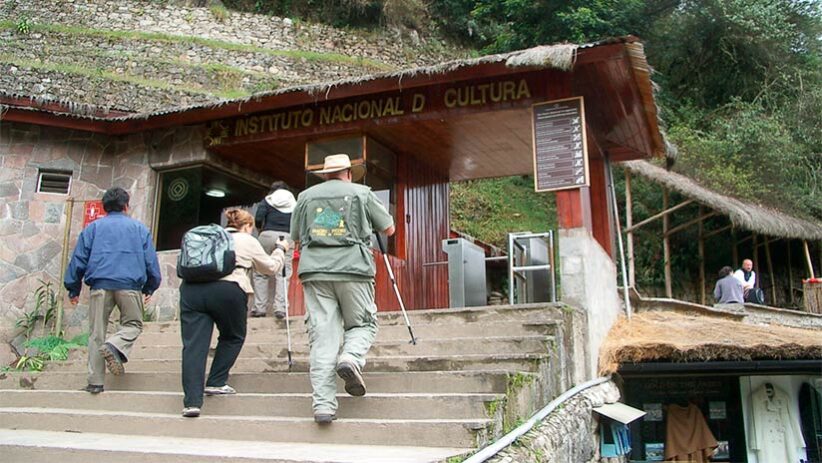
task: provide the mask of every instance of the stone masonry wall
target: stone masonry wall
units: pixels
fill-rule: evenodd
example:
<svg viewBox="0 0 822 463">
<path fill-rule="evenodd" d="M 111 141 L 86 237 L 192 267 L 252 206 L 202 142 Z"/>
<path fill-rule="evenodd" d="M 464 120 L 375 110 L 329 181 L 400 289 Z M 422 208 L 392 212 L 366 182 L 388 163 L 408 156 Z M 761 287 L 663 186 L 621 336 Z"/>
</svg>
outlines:
<svg viewBox="0 0 822 463">
<path fill-rule="evenodd" d="M 489 461 L 495 463 L 529 463 L 562 462 L 584 463 L 589 462 L 617 463 L 621 459 L 613 458 L 601 459 L 599 453 L 598 419 L 592 408 L 605 404 L 618 402 L 620 395 L 617 385 L 610 381 L 585 390 L 560 405 L 533 429 L 518 439 L 515 445 L 510 445 Z"/>
<path fill-rule="evenodd" d="M 132 216 L 146 223 L 152 223 L 155 172 L 148 168 L 148 155 L 142 135 L 111 137 L 96 134 L 24 124 L 0 122 L 0 246 L 0 340 L 9 340 L 13 335 L 15 321 L 34 307 L 34 292 L 44 280 L 59 285 L 63 238 L 66 225 L 67 195 L 36 193 L 39 168 L 58 169 L 72 172 L 71 197 L 81 200 L 101 198 L 104 191 L 112 186 L 121 186 L 131 193 Z M 79 326 L 85 321 L 85 292 L 76 311 L 66 302 L 66 326 Z M 74 205 L 71 221 L 70 253 L 82 226 L 83 204 L 79 202 Z"/>
</svg>

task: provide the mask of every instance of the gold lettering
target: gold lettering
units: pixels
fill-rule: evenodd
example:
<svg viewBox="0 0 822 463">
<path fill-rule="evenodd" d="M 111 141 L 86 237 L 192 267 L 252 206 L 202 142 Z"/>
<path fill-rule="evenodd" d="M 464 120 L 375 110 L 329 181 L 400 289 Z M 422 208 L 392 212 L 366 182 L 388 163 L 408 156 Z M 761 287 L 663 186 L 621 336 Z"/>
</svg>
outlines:
<svg viewBox="0 0 822 463">
<path fill-rule="evenodd" d="M 365 100 L 358 103 L 357 106 L 357 113 L 358 119 L 367 119 L 371 118 L 370 111 L 371 106 L 369 101 Z"/>
<path fill-rule="evenodd" d="M 522 79 L 519 84 L 519 88 L 517 94 L 517 99 L 520 99 L 524 97 L 526 98 L 530 98 L 531 96 L 527 83 L 524 79 Z"/>
<path fill-rule="evenodd" d="M 383 106 L 383 100 L 372 100 L 371 103 L 370 118 L 374 118 L 378 117 L 382 114 Z"/>
<path fill-rule="evenodd" d="M 424 109 L 426 98 L 424 94 L 414 94 L 412 102 L 412 113 L 416 113 L 421 111 Z"/>
<path fill-rule="evenodd" d="M 342 108 L 342 120 L 346 122 L 350 122 L 351 121 L 353 117 L 354 109 L 352 105 L 350 104 L 345 104 Z"/>
<path fill-rule="evenodd" d="M 402 109 L 402 104 L 401 99 L 400 97 L 396 97 L 394 98 L 395 102 L 395 109 L 393 113 L 393 115 L 402 115 L 406 112 Z"/>
<path fill-rule="evenodd" d="M 490 86 L 490 84 L 483 84 L 478 86 L 477 87 L 477 88 L 480 92 L 480 99 L 482 103 L 483 104 L 487 103 L 487 92 Z"/>
<path fill-rule="evenodd" d="M 283 121 L 280 128 L 284 130 L 290 129 L 292 125 L 292 117 L 293 113 L 282 113 L 280 114 L 282 117 Z"/>
<path fill-rule="evenodd" d="M 504 81 L 503 84 L 503 100 L 512 100 L 516 98 L 516 84 L 511 81 Z"/>
<path fill-rule="evenodd" d="M 490 85 L 490 97 L 491 101 L 496 102 L 500 102 L 502 99 L 502 87 L 500 82 L 497 82 Z"/>
<path fill-rule="evenodd" d="M 258 129 L 259 129 L 258 125 L 259 121 L 257 116 L 253 116 L 248 119 L 248 130 L 250 134 L 254 134 L 258 133 Z"/>
<path fill-rule="evenodd" d="M 332 108 L 330 107 L 324 107 L 320 109 L 320 117 L 319 124 L 322 125 L 329 124 L 331 123 L 332 115 Z"/>
<path fill-rule="evenodd" d="M 444 103 L 447 108 L 454 108 L 457 103 L 457 93 L 456 89 L 450 88 L 445 91 L 444 98 Z"/>
<path fill-rule="evenodd" d="M 340 106 L 334 106 L 333 116 L 331 120 L 331 123 L 336 123 L 341 121 L 342 119 L 341 110 Z"/>
<path fill-rule="evenodd" d="M 248 121 L 245 119 L 240 119 L 236 121 L 235 130 L 235 136 L 237 137 L 244 136 L 248 134 L 248 124 L 247 126 Z"/>
<path fill-rule="evenodd" d="M 459 89 L 458 90 L 458 105 L 461 107 L 468 106 L 470 102 L 469 87 L 464 87 Z"/>
<path fill-rule="evenodd" d="M 395 110 L 394 105 L 394 101 L 392 98 L 388 98 L 385 104 L 383 114 L 382 112 L 381 117 L 388 116 L 393 114 Z"/>
<path fill-rule="evenodd" d="M 309 108 L 307 109 L 306 109 L 302 112 L 301 121 L 303 127 L 309 127 L 312 125 L 314 117 L 313 109 Z"/>
<path fill-rule="evenodd" d="M 483 103 L 484 101 L 481 99 L 477 98 L 476 92 L 477 88 L 478 87 L 471 86 L 470 89 L 470 104 L 473 105 L 478 105 Z"/>
</svg>

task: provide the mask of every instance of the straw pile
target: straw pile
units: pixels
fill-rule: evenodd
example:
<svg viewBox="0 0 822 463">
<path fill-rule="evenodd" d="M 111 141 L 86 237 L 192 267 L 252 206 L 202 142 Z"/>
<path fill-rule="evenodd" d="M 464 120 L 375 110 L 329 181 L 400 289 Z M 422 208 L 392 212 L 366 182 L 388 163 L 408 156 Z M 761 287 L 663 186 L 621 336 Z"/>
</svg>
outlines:
<svg viewBox="0 0 822 463">
<path fill-rule="evenodd" d="M 772 360 L 787 359 L 822 359 L 822 331 L 795 328 L 775 325 L 759 326 L 712 316 L 682 314 L 674 312 L 653 311 L 635 314 L 630 321 L 624 318 L 620 319 L 611 330 L 600 351 L 599 365 L 602 375 L 617 372 L 620 364 L 658 361 L 675 362 Z"/>
</svg>

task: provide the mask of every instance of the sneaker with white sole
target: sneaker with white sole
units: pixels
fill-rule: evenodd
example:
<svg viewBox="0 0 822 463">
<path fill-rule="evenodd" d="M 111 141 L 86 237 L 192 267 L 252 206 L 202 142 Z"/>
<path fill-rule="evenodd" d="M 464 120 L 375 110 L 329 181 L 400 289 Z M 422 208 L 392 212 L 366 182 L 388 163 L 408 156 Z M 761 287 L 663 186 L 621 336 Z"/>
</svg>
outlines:
<svg viewBox="0 0 822 463">
<path fill-rule="evenodd" d="M 199 417 L 201 412 L 200 408 L 198 407 L 185 407 L 182 412 L 182 416 L 185 417 L 190 418 Z"/>
<path fill-rule="evenodd" d="M 204 395 L 227 395 L 236 394 L 236 390 L 227 384 L 219 387 L 215 386 L 206 386 L 204 390 Z"/>
</svg>

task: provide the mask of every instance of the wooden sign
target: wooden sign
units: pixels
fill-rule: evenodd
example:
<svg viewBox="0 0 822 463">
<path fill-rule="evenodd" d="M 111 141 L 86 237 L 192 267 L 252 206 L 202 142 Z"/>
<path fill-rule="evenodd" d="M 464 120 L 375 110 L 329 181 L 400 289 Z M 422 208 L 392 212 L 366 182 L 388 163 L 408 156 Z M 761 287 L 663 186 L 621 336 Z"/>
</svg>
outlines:
<svg viewBox="0 0 822 463">
<path fill-rule="evenodd" d="M 102 201 L 100 200 L 89 200 L 84 202 L 83 227 L 84 228 L 94 221 L 107 215 L 107 214 L 103 208 Z"/>
<path fill-rule="evenodd" d="M 583 187 L 589 185 L 583 97 L 577 97 L 532 105 L 532 122 L 535 188 L 536 192 L 562 190 Z"/>
</svg>

